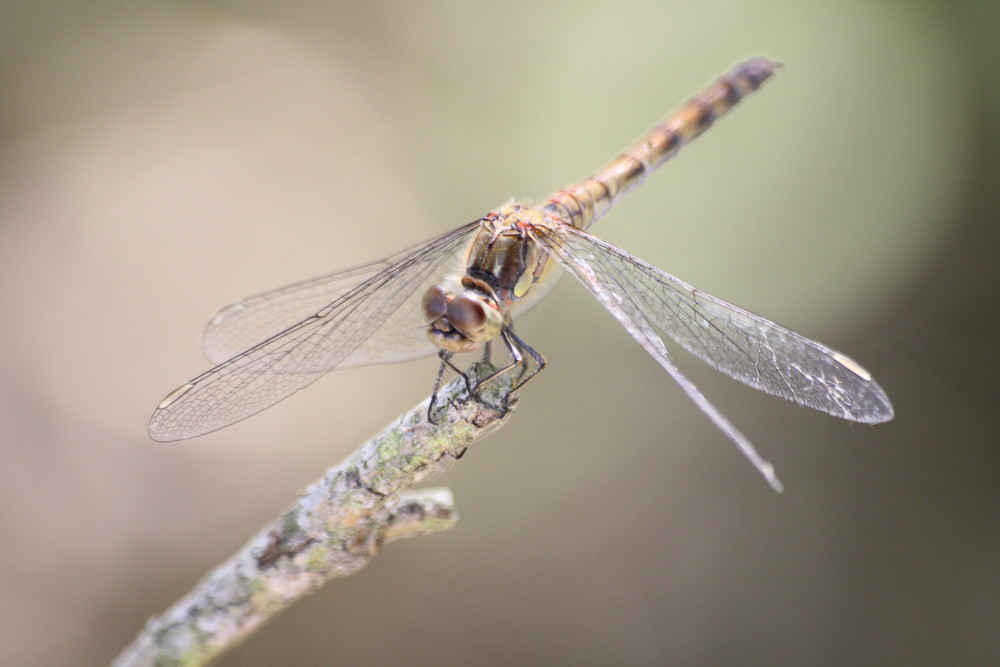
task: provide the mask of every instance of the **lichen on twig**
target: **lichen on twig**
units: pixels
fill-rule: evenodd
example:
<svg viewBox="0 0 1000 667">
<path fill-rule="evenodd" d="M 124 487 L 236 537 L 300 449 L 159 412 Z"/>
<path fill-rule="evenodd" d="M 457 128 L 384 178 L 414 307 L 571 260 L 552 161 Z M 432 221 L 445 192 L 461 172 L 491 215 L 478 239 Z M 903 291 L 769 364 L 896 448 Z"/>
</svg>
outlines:
<svg viewBox="0 0 1000 667">
<path fill-rule="evenodd" d="M 240 643 L 268 620 L 300 598 L 315 591 L 332 578 L 353 574 L 367 563 L 387 541 L 445 531 L 458 520 L 448 489 L 408 490 L 461 455 L 469 445 L 498 429 L 514 408 L 510 377 L 504 372 L 483 383 L 474 396 L 469 397 L 461 378 L 441 389 L 434 406 L 434 424 L 426 419 L 429 399 L 404 414 L 302 493 L 295 505 L 246 544 L 240 551 L 205 576 L 193 590 L 162 614 L 151 618 L 137 638 L 113 663 L 119 667 L 141 665 L 200 665 L 208 662 Z M 490 377 L 496 370 L 489 363 L 478 363 L 469 372 L 479 379 Z"/>
</svg>

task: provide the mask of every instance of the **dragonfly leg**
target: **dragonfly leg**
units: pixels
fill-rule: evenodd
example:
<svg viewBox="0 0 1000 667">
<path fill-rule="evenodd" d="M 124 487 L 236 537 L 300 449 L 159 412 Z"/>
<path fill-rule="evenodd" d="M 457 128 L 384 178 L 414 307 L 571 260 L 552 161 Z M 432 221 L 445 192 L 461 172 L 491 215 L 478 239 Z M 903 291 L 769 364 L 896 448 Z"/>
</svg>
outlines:
<svg viewBox="0 0 1000 667">
<path fill-rule="evenodd" d="M 438 351 L 441 363 L 434 383 L 434 387 L 428 409 L 428 422 L 436 424 L 432 414 L 437 405 L 437 399 L 445 371 L 448 367 L 463 378 L 469 396 L 473 395 L 477 388 L 503 374 L 511 371 L 516 367 L 520 367 L 509 394 L 523 386 L 540 372 L 546 365 L 545 359 L 515 334 L 509 326 L 503 329 L 500 335 L 512 359 L 509 364 L 494 371 L 484 378 L 473 379 L 468 371 L 463 371 L 452 362 L 453 353 L 445 350 Z M 482 362 L 491 362 L 492 350 L 491 343 L 486 343 Z"/>
<path fill-rule="evenodd" d="M 544 369 L 546 362 L 544 357 L 518 337 L 509 326 L 502 333 L 503 340 L 515 361 L 511 366 L 517 364 L 521 365 L 521 370 L 511 390 L 512 392 L 522 387 Z M 522 351 L 527 354 L 535 364 L 533 369 L 526 360 Z"/>
<path fill-rule="evenodd" d="M 539 353 L 529 346 L 513 332 L 509 325 L 501 331 L 500 335 L 512 359 L 511 363 L 495 371 L 488 376 L 480 380 L 479 384 L 487 382 L 502 374 L 510 371 L 516 367 L 521 367 L 516 379 L 512 384 L 511 392 L 520 388 L 541 371 L 546 363 L 544 359 Z M 533 368 L 526 357 L 525 352 L 534 364 Z"/>
<path fill-rule="evenodd" d="M 475 390 L 467 372 L 463 371 L 454 364 L 451 360 L 453 353 L 445 350 L 440 350 L 439 355 L 441 362 L 438 372 L 436 376 L 427 414 L 428 420 L 431 424 L 437 424 L 432 415 L 433 411 L 437 406 L 437 399 L 444 373 L 446 368 L 450 368 L 462 378 L 466 386 L 467 393 L 471 396 Z"/>
</svg>

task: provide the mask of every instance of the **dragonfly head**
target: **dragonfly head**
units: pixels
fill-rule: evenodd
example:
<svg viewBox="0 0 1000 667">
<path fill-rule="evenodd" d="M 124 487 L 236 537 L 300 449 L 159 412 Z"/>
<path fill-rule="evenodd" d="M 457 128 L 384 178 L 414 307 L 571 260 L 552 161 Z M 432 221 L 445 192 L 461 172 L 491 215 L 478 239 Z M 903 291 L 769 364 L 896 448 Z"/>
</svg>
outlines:
<svg viewBox="0 0 1000 667">
<path fill-rule="evenodd" d="M 429 324 L 428 337 L 439 347 L 450 352 L 467 352 L 475 350 L 498 335 L 503 327 L 503 319 L 494 290 L 487 283 L 467 276 L 430 287 L 423 296 L 423 312 Z"/>
</svg>

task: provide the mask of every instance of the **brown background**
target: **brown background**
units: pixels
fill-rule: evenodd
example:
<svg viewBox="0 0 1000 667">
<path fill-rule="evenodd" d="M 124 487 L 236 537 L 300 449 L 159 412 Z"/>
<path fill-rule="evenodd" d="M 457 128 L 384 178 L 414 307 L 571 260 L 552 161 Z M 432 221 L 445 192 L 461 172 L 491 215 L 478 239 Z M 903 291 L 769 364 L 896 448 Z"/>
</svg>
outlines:
<svg viewBox="0 0 1000 667">
<path fill-rule="evenodd" d="M 462 517 L 457 528 L 442 537 L 393 544 L 367 569 L 296 605 L 221 664 L 727 664 L 986 663 L 1000 661 L 998 491 L 997 236 L 1000 112 L 996 2 L 544 3 L 358 3 L 78 3 L 5 1 L 0 29 L 0 663 L 46 665 L 107 663 L 137 631 L 290 502 L 297 491 L 430 390 L 434 361 L 340 373 L 251 421 L 193 442 L 164 445 L 147 441 L 144 422 L 164 392 L 207 367 L 197 348 L 200 329 L 214 308 L 245 294 L 382 256 L 484 214 L 511 196 L 535 198 L 584 176 L 736 61 L 763 53 L 787 64 L 775 80 L 638 191 L 593 231 L 690 282 L 845 351 L 871 369 L 896 403 L 897 419 L 881 427 L 852 425 L 759 395 L 683 357 L 681 366 L 776 466 L 788 492 L 777 496 L 593 299 L 569 280 L 518 325 L 521 335 L 549 358 L 550 368 L 526 389 L 513 421 L 434 482 L 454 489 Z"/>
</svg>

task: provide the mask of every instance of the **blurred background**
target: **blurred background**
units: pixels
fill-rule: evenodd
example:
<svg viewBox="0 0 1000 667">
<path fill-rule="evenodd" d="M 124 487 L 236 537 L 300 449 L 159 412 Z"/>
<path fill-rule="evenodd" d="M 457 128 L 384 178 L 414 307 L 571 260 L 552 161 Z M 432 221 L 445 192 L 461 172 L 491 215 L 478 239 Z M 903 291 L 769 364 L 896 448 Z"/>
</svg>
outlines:
<svg viewBox="0 0 1000 667">
<path fill-rule="evenodd" d="M 588 2 L 498 3 L 36 2 L 1 0 L 0 37 L 0 663 L 23 665 L 104 664 L 142 628 L 293 501 L 298 491 L 431 391 L 435 360 L 337 373 L 251 420 L 195 441 L 167 444 L 148 441 L 145 421 L 164 393 L 208 367 L 198 348 L 202 327 L 215 308 L 248 294 L 387 255 L 478 217 L 514 196 L 532 201 L 591 173 L 665 115 L 740 60 L 766 54 L 786 64 L 776 78 L 638 190 L 593 231 L 702 289 L 845 351 L 870 369 L 896 403 L 896 421 L 875 427 L 851 424 L 754 392 L 677 353 L 682 368 L 775 465 L 787 491 L 778 496 L 597 302 L 569 278 L 518 326 L 551 366 L 527 387 L 513 420 L 432 483 L 453 488 L 462 520 L 449 534 L 390 545 L 368 568 L 303 600 L 221 661 L 223 665 L 326 664 L 995 664 L 1000 658 L 998 491 L 997 217 L 1000 212 L 1000 7 L 994 2 Z"/>
</svg>

